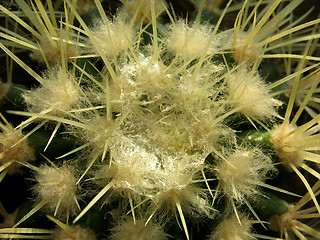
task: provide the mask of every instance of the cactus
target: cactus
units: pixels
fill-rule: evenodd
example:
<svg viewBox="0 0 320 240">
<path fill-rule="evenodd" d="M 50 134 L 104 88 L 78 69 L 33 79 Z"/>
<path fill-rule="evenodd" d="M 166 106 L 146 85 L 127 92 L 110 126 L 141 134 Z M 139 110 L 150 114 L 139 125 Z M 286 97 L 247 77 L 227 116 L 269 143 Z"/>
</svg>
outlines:
<svg viewBox="0 0 320 240">
<path fill-rule="evenodd" d="M 0 215 L 0 238 L 5 239 L 136 239 L 142 240 L 187 239 L 287 239 L 320 239 L 318 221 L 320 210 L 317 196 L 320 192 L 319 95 L 318 19 L 312 19 L 312 9 L 302 14 L 294 13 L 303 0 L 193 1 L 135 0 L 106 1 L 76 0 L 47 1 L 33 0 L 15 0 L 15 5 L 11 3 L 0 5 L 1 16 L 0 43 L 6 68 L 6 82 L 0 82 L 0 165 Z M 19 80 L 13 69 L 24 69 Z"/>
</svg>

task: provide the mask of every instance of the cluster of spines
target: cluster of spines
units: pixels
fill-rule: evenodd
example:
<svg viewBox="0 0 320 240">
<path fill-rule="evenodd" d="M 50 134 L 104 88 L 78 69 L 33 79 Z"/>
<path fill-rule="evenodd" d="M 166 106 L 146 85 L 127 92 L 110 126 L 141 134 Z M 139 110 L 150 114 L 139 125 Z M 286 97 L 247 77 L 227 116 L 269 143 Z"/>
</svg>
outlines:
<svg viewBox="0 0 320 240">
<path fill-rule="evenodd" d="M 25 216 L 30 217 L 38 208 L 49 209 L 48 213 L 67 221 L 71 215 L 76 223 L 101 200 L 107 207 L 113 197 L 124 198 L 127 203 L 118 210 L 122 215 L 129 211 L 137 228 L 141 225 L 137 215 L 142 215 L 147 228 L 149 223 L 163 240 L 167 236 L 160 231 L 176 214 L 186 236 L 189 240 L 188 217 L 213 218 L 216 206 L 209 201 L 216 202 L 217 196 L 225 196 L 229 203 L 225 210 L 233 213 L 238 223 L 229 218 L 235 229 L 243 224 L 245 233 L 235 231 L 239 236 L 250 235 L 248 220 L 239 212 L 244 203 L 258 221 L 262 222 L 248 200 L 260 195 L 260 186 L 281 190 L 263 183 L 274 169 L 272 161 L 258 146 L 253 147 L 237 143 L 233 122 L 245 119 L 255 128 L 261 126 L 271 132 L 271 141 L 283 164 L 297 172 L 305 185 L 318 210 L 315 192 L 296 168 L 302 167 L 317 176 L 314 170 L 303 164 L 304 160 L 318 161 L 318 154 L 309 151 L 318 150 L 311 140 L 317 139 L 317 128 L 318 116 L 298 129 L 286 127 L 300 78 L 303 74 L 306 61 L 316 59 L 301 52 L 301 65 L 290 77 L 295 79 L 284 123 L 279 127 L 267 128 L 281 116 L 276 112 L 281 102 L 275 98 L 278 92 L 272 93 L 273 88 L 290 80 L 288 76 L 268 86 L 259 74 L 258 68 L 263 57 L 274 57 L 263 53 L 268 50 L 268 43 L 279 40 L 279 46 L 291 45 L 290 40 L 283 38 L 310 26 L 303 25 L 292 30 L 285 29 L 274 35 L 275 29 L 271 27 L 286 22 L 289 14 L 301 1 L 295 0 L 279 11 L 271 21 L 267 22 L 281 1 L 266 4 L 264 15 L 258 15 L 258 21 L 245 32 L 245 28 L 254 16 L 255 9 L 246 17 L 247 9 L 246 2 L 240 10 L 233 30 L 220 31 L 219 26 L 231 2 L 227 5 L 216 26 L 200 23 L 201 10 L 193 23 L 175 21 L 164 2 L 138 1 L 138 10 L 132 12 L 133 1 L 123 1 L 124 6 L 113 19 L 107 18 L 99 1 L 94 1 L 102 19 L 93 21 L 94 26 L 88 26 L 77 12 L 74 5 L 68 1 L 64 4 L 64 19 L 59 26 L 53 19 L 54 13 L 49 4 L 49 16 L 40 1 L 35 1 L 36 5 L 24 9 L 27 17 L 31 18 L 30 11 L 38 11 L 37 31 L 29 29 L 39 40 L 38 45 L 25 40 L 23 46 L 34 52 L 31 57 L 47 65 L 48 71 L 42 77 L 26 65 L 5 46 L 1 43 L 1 48 L 36 79 L 42 85 L 23 94 L 29 112 L 14 113 L 31 117 L 18 126 L 24 128 L 33 123 L 39 123 L 28 135 L 44 126 L 55 125 L 47 147 L 55 136 L 61 134 L 60 128 L 79 138 L 79 146 L 62 157 L 77 154 L 73 168 L 50 166 L 33 167 L 29 164 L 22 163 L 36 171 L 37 185 L 33 188 L 40 198 L 38 205 Z M 77 186 L 87 181 L 93 181 L 98 187 L 97 194 L 82 207 L 82 211 L 77 215 Z M 167 26 L 156 22 L 162 11 L 167 12 L 172 22 Z M 118 229 L 129 224 L 126 220 L 114 229 L 114 238 L 124 238 Z M 310 98 L 317 91 L 314 84 L 305 94 Z M 213 239 L 220 235 L 223 221 L 212 235 Z M 207 163 L 205 158 L 213 152 L 214 164 Z M 299 151 L 294 148 L 301 138 L 307 140 L 306 144 L 299 145 Z M 299 109 L 306 109 L 307 101 L 304 97 Z M 94 61 L 102 61 L 103 69 L 94 65 Z M 81 167 L 76 178 L 71 169 Z M 15 36 L 11 40 L 17 45 L 22 42 Z M 86 59 L 85 66 L 77 65 L 80 59 Z M 314 34 L 303 41 L 311 41 L 318 36 Z M 17 1 L 22 9 L 27 5 L 24 1 Z M 94 75 L 86 71 L 88 66 L 94 69 Z M 72 26 L 74 19 L 80 23 L 79 27 Z M 15 16 L 24 28 L 25 21 Z M 281 53 L 278 57 L 296 58 Z M 226 61 L 232 55 L 234 63 Z M 14 15 L 1 7 L 10 17 Z M 217 62 L 214 57 L 220 57 L 222 61 Z M 68 214 L 61 217 L 60 210 Z M 299 154 L 297 161 L 291 159 Z M 11 39 L 8 32 L 4 36 Z M 234 236 L 225 236 L 230 239 Z"/>
</svg>

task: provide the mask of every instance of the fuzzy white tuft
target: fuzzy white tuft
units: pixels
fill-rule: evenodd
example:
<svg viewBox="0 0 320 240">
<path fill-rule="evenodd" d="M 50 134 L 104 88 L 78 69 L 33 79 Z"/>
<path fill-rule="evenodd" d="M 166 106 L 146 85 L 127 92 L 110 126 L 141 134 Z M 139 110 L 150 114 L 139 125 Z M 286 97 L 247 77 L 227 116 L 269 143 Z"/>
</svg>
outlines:
<svg viewBox="0 0 320 240">
<path fill-rule="evenodd" d="M 124 64 L 121 68 L 121 74 L 117 80 L 121 90 L 120 99 L 123 103 L 122 110 L 126 115 L 128 123 L 127 125 L 136 128 L 131 131 L 138 131 L 144 134 L 156 147 L 163 148 L 170 151 L 179 151 L 183 149 L 189 152 L 205 152 L 209 153 L 219 138 L 227 132 L 227 128 L 221 125 L 221 121 L 216 122 L 215 118 L 225 112 L 224 107 L 216 101 L 217 90 L 215 88 L 215 82 L 225 67 L 207 62 L 201 66 L 200 71 L 196 73 L 196 67 L 190 69 L 185 67 L 180 69 L 173 64 L 168 68 L 162 61 L 156 60 L 153 57 L 140 54 L 136 61 L 131 61 L 130 64 Z"/>
<path fill-rule="evenodd" d="M 264 82 L 256 71 L 250 71 L 243 65 L 226 77 L 227 84 L 227 91 L 229 104 L 234 108 L 239 108 L 238 112 L 244 115 L 249 118 L 261 120 L 269 119 L 277 115 L 275 108 L 281 105 L 281 102 L 271 97 L 268 91 Z"/>
<path fill-rule="evenodd" d="M 247 217 L 243 216 L 240 217 L 241 225 L 236 215 L 233 215 L 229 218 L 225 219 L 219 224 L 215 230 L 210 236 L 209 240 L 243 240 L 256 239 L 252 236 L 250 236 L 252 223 L 250 221 Z"/>
<path fill-rule="evenodd" d="M 0 165 L 4 165 L 9 164 L 5 169 L 6 172 L 11 175 L 20 172 L 20 166 L 19 162 L 24 162 L 36 159 L 35 152 L 34 148 L 29 145 L 27 140 L 21 140 L 24 136 L 20 131 L 16 130 L 11 126 L 2 126 L 2 131 L 0 134 Z"/>
<path fill-rule="evenodd" d="M 86 119 L 85 118 L 87 129 L 79 131 L 79 129 L 75 130 L 79 132 L 80 136 L 80 137 L 84 139 L 85 142 L 90 142 L 90 144 L 94 152 L 98 152 L 102 153 L 105 148 L 112 142 L 112 137 L 116 129 L 117 125 L 116 126 L 117 121 L 109 120 L 111 121 L 105 120 L 107 119 L 98 115 L 96 116 L 92 116 L 92 118 Z"/>
<path fill-rule="evenodd" d="M 57 167 L 41 166 L 35 177 L 38 183 L 34 187 L 34 191 L 38 196 L 39 200 L 47 203 L 45 207 L 49 212 L 54 214 L 59 217 L 67 217 L 71 214 L 76 213 L 78 209 L 77 200 L 77 192 L 76 179 L 73 172 L 72 168 L 65 166 L 58 168 Z"/>
<path fill-rule="evenodd" d="M 233 36 L 230 37 L 234 39 L 233 40 L 231 44 L 231 48 L 234 59 L 236 63 L 240 63 L 247 62 L 248 64 L 252 64 L 256 62 L 256 61 L 260 61 L 260 59 L 263 54 L 262 49 L 256 46 L 256 44 L 254 41 L 248 42 L 249 34 L 245 32 L 238 32 L 236 36 L 237 37 Z"/>
<path fill-rule="evenodd" d="M 70 39 L 71 35 L 64 30 L 61 30 L 59 34 L 63 35 L 62 36 L 60 40 L 52 39 L 49 40 L 47 37 L 44 37 L 39 40 L 39 44 L 40 50 L 34 51 L 31 53 L 30 57 L 34 60 L 39 62 L 40 63 L 44 63 L 48 62 L 49 64 L 53 66 L 60 63 L 61 61 L 65 61 L 66 62 L 70 61 L 71 57 L 75 57 L 79 55 L 79 50 L 77 45 L 71 42 L 72 41 L 67 42 L 61 39 Z"/>
<path fill-rule="evenodd" d="M 35 89 L 29 91 L 23 94 L 24 99 L 28 106 L 31 112 L 39 113 L 48 110 L 52 115 L 61 116 L 65 116 L 67 112 L 73 109 L 79 99 L 79 90 L 76 84 L 76 80 L 74 76 L 70 73 L 64 70 L 60 67 L 56 67 L 46 73 L 44 77 L 43 85 Z"/>
<path fill-rule="evenodd" d="M 96 172 L 95 176 L 97 180 L 103 184 L 105 184 L 106 180 L 113 180 L 112 188 L 116 191 L 121 192 L 131 192 L 131 190 L 136 193 L 145 194 L 148 189 L 151 188 L 150 183 L 146 180 L 149 176 L 151 180 L 152 172 L 156 170 L 159 160 L 155 154 L 148 151 L 142 147 L 135 143 L 131 139 L 124 137 L 121 137 L 112 139 L 113 143 L 110 147 L 110 154 L 112 158 L 112 162 L 104 165 Z"/>
<path fill-rule="evenodd" d="M 190 60 L 199 58 L 204 55 L 211 55 L 217 52 L 219 48 L 220 43 L 220 39 L 216 37 L 212 40 L 210 39 L 212 34 L 212 27 L 208 25 L 200 25 L 189 26 L 181 20 L 179 22 L 172 24 L 170 30 L 168 38 L 166 44 L 169 51 L 175 54 L 181 58 L 185 60 Z"/>
<path fill-rule="evenodd" d="M 116 57 L 121 53 L 131 47 L 135 44 L 136 38 L 135 33 L 131 25 L 125 22 L 120 16 L 112 20 L 114 21 L 107 20 L 104 22 L 96 23 L 94 29 L 92 29 L 92 33 L 96 40 L 98 45 L 94 47 L 97 47 L 109 58 L 113 58 Z M 92 44 L 89 40 L 88 45 Z M 95 53 L 98 50 L 94 50 Z"/>
<path fill-rule="evenodd" d="M 301 133 L 291 133 L 298 127 L 291 124 L 283 124 L 276 126 L 272 129 L 271 137 L 271 141 L 276 152 L 280 160 L 284 165 L 287 169 L 291 170 L 290 163 L 299 168 L 304 162 L 303 150 L 294 150 L 297 143 L 302 141 L 304 137 Z"/>
<path fill-rule="evenodd" d="M 226 160 L 222 160 L 215 169 L 218 180 L 223 193 L 231 200 L 241 203 L 246 197 L 251 196 L 258 193 L 258 187 L 261 182 L 266 178 L 266 174 L 274 169 L 271 159 L 263 154 L 259 149 L 252 150 L 239 149 L 232 153 L 227 156 Z"/>
<path fill-rule="evenodd" d="M 140 219 L 135 221 L 135 222 L 131 219 L 129 220 L 125 220 L 121 222 L 115 227 L 112 230 L 112 234 L 110 237 L 111 240 L 150 240 L 148 239 L 157 240 L 163 240 L 168 239 L 168 236 L 164 231 L 161 226 L 152 222 L 150 222 L 146 225 L 145 226 L 146 220 Z"/>
<path fill-rule="evenodd" d="M 161 221 L 165 222 L 169 220 L 172 216 L 178 212 L 183 223 L 183 215 L 184 214 L 191 216 L 194 218 L 204 216 L 212 216 L 214 210 L 210 205 L 207 198 L 208 198 L 206 191 L 193 183 L 194 179 L 201 170 L 204 157 L 199 154 L 190 155 L 177 152 L 175 156 L 163 152 L 159 152 L 162 165 L 158 172 L 154 174 L 157 180 L 155 187 L 157 188 L 154 196 L 152 196 L 152 201 L 155 205 L 150 207 L 153 213 L 154 209 L 158 211 L 157 215 Z M 180 212 L 179 208 L 181 208 L 183 213 Z"/>
</svg>

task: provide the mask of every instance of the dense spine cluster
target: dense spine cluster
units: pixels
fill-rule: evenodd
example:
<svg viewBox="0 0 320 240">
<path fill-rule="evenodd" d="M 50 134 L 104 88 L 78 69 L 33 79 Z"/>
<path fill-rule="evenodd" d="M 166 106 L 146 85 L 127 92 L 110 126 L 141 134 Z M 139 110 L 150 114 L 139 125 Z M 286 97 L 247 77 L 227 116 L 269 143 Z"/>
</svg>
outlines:
<svg viewBox="0 0 320 240">
<path fill-rule="evenodd" d="M 319 18 L 308 22 L 304 19 L 309 13 L 298 18 L 291 13 L 303 1 L 245 1 L 241 4 L 236 1 L 187 1 L 195 8 L 185 19 L 165 0 L 129 0 L 111 1 L 110 6 L 116 5 L 112 11 L 98 0 L 58 1 L 16 0 L 16 12 L 0 4 L 7 28 L 0 28 L 0 49 L 34 79 L 13 98 L 20 99 L 23 110 L 7 106 L 3 99 L 9 98 L 15 82 L 9 75 L 7 84 L 0 82 L 1 119 L 0 128 L 0 188 L 5 175 L 26 170 L 29 191 L 33 198 L 31 206 L 22 203 L 13 224 L 0 229 L 0 238 L 21 237 L 51 239 L 129 239 L 139 240 L 190 239 L 274 239 L 278 236 L 287 240 L 305 239 L 304 235 L 320 238 L 320 231 L 308 225 L 307 221 L 297 222 L 295 218 L 320 218 L 320 210 L 316 195 L 320 194 L 319 152 L 319 82 L 317 48 Z M 223 24 L 231 13 L 236 13 L 233 27 L 227 28 Z M 28 224 L 34 219 L 45 219 L 46 224 L 37 226 Z M 6 222 L 9 215 L 1 203 L 0 212 Z M 280 73 L 271 58 L 276 60 L 285 70 Z M 16 128 L 5 118 L 16 117 Z M 27 52 L 28 66 L 19 52 Z M 301 185 L 297 192 L 291 188 L 292 184 Z M 288 176 L 296 181 L 292 183 Z"/>
</svg>

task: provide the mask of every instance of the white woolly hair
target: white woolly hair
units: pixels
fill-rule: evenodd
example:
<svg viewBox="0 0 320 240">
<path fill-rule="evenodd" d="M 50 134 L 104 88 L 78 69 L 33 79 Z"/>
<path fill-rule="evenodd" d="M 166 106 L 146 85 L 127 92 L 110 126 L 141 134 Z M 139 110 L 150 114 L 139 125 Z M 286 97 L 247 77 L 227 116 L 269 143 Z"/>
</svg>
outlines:
<svg viewBox="0 0 320 240">
<path fill-rule="evenodd" d="M 119 192 L 130 192 L 132 191 L 144 195 L 148 189 L 151 188 L 150 183 L 145 179 L 152 179 L 153 171 L 156 171 L 157 165 L 159 164 L 159 160 L 155 153 L 153 153 L 126 137 L 119 137 L 118 139 L 114 136 L 110 150 L 111 162 L 103 164 L 98 171 L 95 172 L 95 177 L 98 183 L 103 185 L 111 179 L 113 182 L 112 189 Z"/>
<path fill-rule="evenodd" d="M 287 124 L 282 124 L 280 125 L 274 126 L 271 132 L 271 136 L 270 141 L 271 141 L 276 152 L 280 160 L 289 171 L 292 171 L 290 164 L 292 164 L 297 167 L 300 167 L 304 162 L 305 158 L 303 154 L 303 150 L 298 149 L 293 151 L 290 149 L 295 149 L 296 144 L 299 142 L 303 142 L 304 138 L 303 134 L 293 132 L 297 129 L 297 125 Z"/>
<path fill-rule="evenodd" d="M 36 159 L 35 152 L 34 148 L 29 145 L 26 139 L 22 141 L 20 140 L 24 137 L 21 131 L 15 130 L 11 125 L 5 126 L 0 123 L 0 128 L 2 131 L 0 134 L 0 166 L 3 166 L 9 164 L 4 170 L 10 175 L 15 174 L 20 172 L 20 166 L 19 162 L 31 161 Z"/>
<path fill-rule="evenodd" d="M 97 114 L 98 115 L 88 115 L 92 117 L 93 118 L 89 118 L 83 119 L 83 120 L 88 128 L 83 130 L 81 129 L 77 129 L 78 133 L 82 139 L 86 142 L 90 142 L 92 147 L 93 151 L 97 152 L 97 151 L 102 153 L 106 145 L 107 145 L 111 144 L 112 138 L 113 135 L 116 130 L 117 125 L 116 124 L 117 120 L 113 120 L 107 121 L 106 117 L 102 117 Z"/>
<path fill-rule="evenodd" d="M 242 214 L 239 218 L 240 222 L 239 221 L 236 215 L 235 214 L 228 218 L 224 219 L 216 228 L 212 233 L 208 239 L 209 240 L 243 240 L 256 239 L 252 236 L 250 236 L 251 232 L 251 227 L 252 223 L 251 222 L 247 217 Z"/>
<path fill-rule="evenodd" d="M 121 14 L 120 16 L 111 20 L 107 19 L 103 22 L 101 21 L 95 23 L 95 27 L 91 30 L 94 37 L 97 43 L 97 47 L 109 58 L 114 58 L 118 56 L 123 52 L 133 46 L 137 40 L 137 36 L 136 32 L 130 24 L 125 22 Z M 87 46 L 89 46 L 92 44 L 91 41 L 88 41 Z M 93 52 L 97 53 L 97 50 L 93 48 Z"/>
<path fill-rule="evenodd" d="M 215 168 L 217 178 L 219 181 L 220 189 L 224 195 L 226 195 L 230 200 L 242 203 L 245 198 L 253 195 L 258 193 L 258 187 L 266 178 L 267 173 L 275 169 L 274 168 L 271 158 L 265 155 L 261 150 L 257 149 L 248 150 L 239 148 L 233 152 L 228 154 L 224 159 L 220 160 L 220 162 Z"/>
<path fill-rule="evenodd" d="M 197 59 L 204 55 L 206 56 L 214 54 L 218 52 L 220 44 L 220 38 L 216 37 L 211 40 L 212 30 L 212 26 L 203 24 L 193 24 L 192 26 L 188 26 L 184 21 L 181 20 L 171 25 L 166 42 L 166 46 L 169 51 L 175 54 L 182 59 L 187 60 Z"/>
<path fill-rule="evenodd" d="M 146 226 L 145 224 L 147 220 L 145 219 L 137 219 L 134 221 L 131 216 L 131 218 L 126 218 L 118 223 L 118 225 L 111 229 L 112 235 L 111 233 L 110 239 L 113 240 L 151 240 L 149 239 L 156 240 L 164 240 L 168 239 L 168 236 L 164 231 L 161 225 L 158 224 L 153 222 L 149 222 Z"/>
<path fill-rule="evenodd" d="M 233 41 L 231 44 L 231 48 L 232 52 L 235 62 L 239 64 L 245 62 L 250 65 L 251 64 L 255 63 L 256 61 L 260 61 L 261 56 L 263 53 L 261 47 L 257 47 L 255 42 L 253 41 L 249 43 L 248 44 L 247 40 L 249 37 L 249 33 L 243 32 L 238 32 L 236 36 L 236 38 L 233 36 L 229 37 L 233 39 Z"/>
<path fill-rule="evenodd" d="M 219 141 L 223 138 L 229 138 L 233 136 L 233 132 L 231 131 L 225 126 L 221 124 L 217 124 L 214 117 L 209 112 L 208 114 L 198 115 L 196 120 L 191 116 L 180 114 L 182 115 L 166 119 L 170 124 L 169 126 L 165 125 L 160 127 L 157 125 L 149 127 L 151 134 L 149 132 L 146 137 L 150 139 L 151 143 L 155 146 L 165 149 L 172 152 L 184 150 L 189 153 L 196 153 L 209 154 L 213 148 L 219 146 Z"/>
<path fill-rule="evenodd" d="M 249 118 L 254 119 L 263 120 L 270 119 L 278 115 L 275 109 L 282 104 L 280 101 L 273 98 L 270 95 L 267 89 L 267 86 L 257 72 L 253 70 L 249 71 L 245 65 L 241 65 L 237 70 L 227 75 L 226 79 L 227 91 L 227 100 L 230 105 L 234 108 L 239 108 L 237 112 Z"/>
<path fill-rule="evenodd" d="M 47 71 L 44 77 L 43 85 L 37 88 L 31 90 L 23 94 L 24 99 L 28 106 L 30 112 L 40 113 L 47 110 L 52 115 L 61 116 L 65 116 L 67 112 L 73 109 L 76 105 L 80 97 L 79 90 L 77 85 L 75 76 L 60 67 L 56 67 Z"/>
<path fill-rule="evenodd" d="M 156 217 L 162 222 L 170 221 L 171 217 L 179 212 L 180 217 L 182 220 L 184 214 L 194 217 L 193 220 L 206 216 L 212 216 L 214 210 L 208 201 L 208 195 L 206 189 L 203 189 L 196 185 L 193 181 L 199 173 L 202 166 L 203 157 L 199 154 L 190 155 L 181 153 L 176 153 L 176 156 L 168 155 L 163 152 L 161 157 L 163 165 L 163 169 L 155 174 L 158 179 L 155 186 L 157 190 L 152 198 L 153 205 L 150 206 L 150 212 L 154 212 L 156 209 Z"/>
<path fill-rule="evenodd" d="M 144 132 L 147 139 L 150 139 L 152 145 L 168 150 L 179 151 L 183 149 L 187 151 L 204 151 L 208 153 L 212 150 L 212 146 L 216 143 L 220 136 L 224 135 L 228 132 L 227 128 L 221 124 L 222 120 L 216 122 L 216 118 L 224 113 L 225 108 L 213 98 L 218 94 L 215 85 L 219 76 L 223 70 L 223 66 L 214 64 L 207 62 L 201 65 L 201 71 L 196 73 L 195 67 L 190 69 L 186 67 L 180 69 L 175 66 L 166 67 L 162 61 L 156 60 L 151 56 L 145 56 L 141 53 L 136 59 L 132 59 L 129 64 L 123 64 L 120 69 L 121 75 L 117 80 L 121 90 L 120 99 L 123 103 L 122 110 L 127 119 L 123 121 L 135 131 Z"/>
<path fill-rule="evenodd" d="M 79 50 L 76 44 L 71 43 L 67 43 L 59 40 L 51 40 L 51 41 L 47 38 L 42 38 L 39 43 L 40 49 L 41 50 L 34 51 L 30 55 L 30 57 L 34 60 L 39 62 L 40 63 L 44 63 L 48 62 L 49 64 L 54 66 L 54 65 L 58 64 L 62 61 L 70 61 L 71 57 L 75 57 L 79 55 Z M 54 41 L 55 45 L 52 44 L 52 41 Z"/>
<path fill-rule="evenodd" d="M 46 202 L 45 209 L 52 214 L 60 218 L 64 218 L 76 213 L 78 211 L 77 194 L 76 178 L 75 178 L 72 167 L 67 166 L 63 166 L 58 168 L 54 166 L 53 167 L 44 165 L 44 166 L 39 167 L 39 169 L 35 176 L 37 183 L 34 187 L 33 191 L 37 194 L 39 201 L 43 201 Z"/>
</svg>

